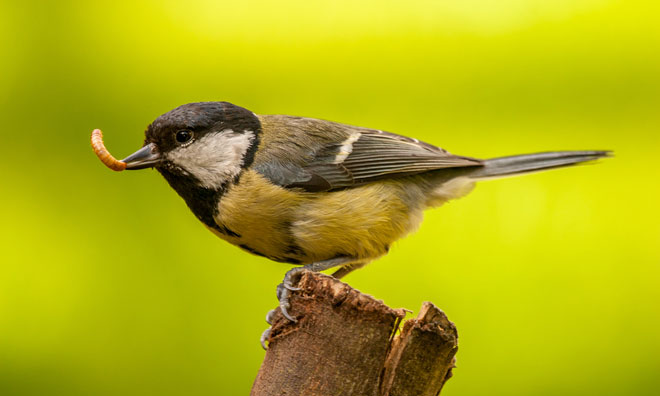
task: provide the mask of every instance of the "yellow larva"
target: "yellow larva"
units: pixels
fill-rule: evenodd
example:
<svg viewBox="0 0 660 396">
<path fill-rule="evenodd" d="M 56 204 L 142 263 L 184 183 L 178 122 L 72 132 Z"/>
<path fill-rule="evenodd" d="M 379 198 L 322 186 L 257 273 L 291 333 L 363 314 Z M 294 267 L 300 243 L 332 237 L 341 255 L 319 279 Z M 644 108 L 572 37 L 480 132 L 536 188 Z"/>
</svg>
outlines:
<svg viewBox="0 0 660 396">
<path fill-rule="evenodd" d="M 98 157 L 106 166 L 115 171 L 122 171 L 126 169 L 126 163 L 118 160 L 111 155 L 105 147 L 103 141 L 102 131 L 100 129 L 96 129 L 92 131 L 91 140 L 91 144 L 93 149 L 95 153 Z"/>
</svg>

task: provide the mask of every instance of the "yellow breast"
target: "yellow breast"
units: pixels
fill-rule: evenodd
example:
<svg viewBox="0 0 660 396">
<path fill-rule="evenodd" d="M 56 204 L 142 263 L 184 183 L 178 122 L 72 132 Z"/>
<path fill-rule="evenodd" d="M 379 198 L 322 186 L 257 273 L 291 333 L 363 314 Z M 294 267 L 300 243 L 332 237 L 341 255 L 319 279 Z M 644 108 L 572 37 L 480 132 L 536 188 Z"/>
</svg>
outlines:
<svg viewBox="0 0 660 396">
<path fill-rule="evenodd" d="M 285 189 L 272 184 L 256 172 L 247 169 L 238 183 L 229 188 L 219 204 L 218 224 L 232 231 L 233 236 L 213 230 L 220 237 L 253 253 L 265 256 L 274 260 L 302 264 L 328 259 L 339 256 L 348 256 L 360 259 L 372 259 L 385 254 L 392 243 L 417 227 L 421 221 L 423 208 L 422 203 L 410 198 L 421 194 L 410 194 L 417 187 L 404 181 L 387 181 L 334 192 L 309 193 L 294 189 Z"/>
</svg>

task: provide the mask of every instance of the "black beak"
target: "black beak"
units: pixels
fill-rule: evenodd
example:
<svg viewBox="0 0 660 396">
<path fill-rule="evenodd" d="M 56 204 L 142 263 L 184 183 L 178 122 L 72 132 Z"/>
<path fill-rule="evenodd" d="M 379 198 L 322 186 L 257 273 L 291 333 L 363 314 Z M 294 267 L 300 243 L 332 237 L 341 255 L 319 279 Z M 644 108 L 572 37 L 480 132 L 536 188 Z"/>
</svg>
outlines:
<svg viewBox="0 0 660 396">
<path fill-rule="evenodd" d="M 123 159 L 122 162 L 126 163 L 126 170 L 134 170 L 147 168 L 156 166 L 161 161 L 161 157 L 159 152 L 158 152 L 154 143 L 150 143 L 134 153 Z"/>
</svg>

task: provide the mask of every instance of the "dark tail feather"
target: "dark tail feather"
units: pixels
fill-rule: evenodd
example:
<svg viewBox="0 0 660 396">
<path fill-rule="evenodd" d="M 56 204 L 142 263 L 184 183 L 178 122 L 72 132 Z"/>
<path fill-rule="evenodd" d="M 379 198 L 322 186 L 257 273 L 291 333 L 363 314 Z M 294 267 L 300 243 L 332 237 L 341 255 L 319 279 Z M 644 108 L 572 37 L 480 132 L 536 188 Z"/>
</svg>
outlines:
<svg viewBox="0 0 660 396">
<path fill-rule="evenodd" d="M 484 161 L 484 166 L 480 168 L 474 168 L 474 171 L 470 172 L 469 177 L 476 179 L 484 179 L 509 176 L 555 168 L 563 167 L 594 160 L 611 155 L 611 151 L 562 151 L 560 152 L 550 152 L 520 155 L 490 159 Z"/>
</svg>

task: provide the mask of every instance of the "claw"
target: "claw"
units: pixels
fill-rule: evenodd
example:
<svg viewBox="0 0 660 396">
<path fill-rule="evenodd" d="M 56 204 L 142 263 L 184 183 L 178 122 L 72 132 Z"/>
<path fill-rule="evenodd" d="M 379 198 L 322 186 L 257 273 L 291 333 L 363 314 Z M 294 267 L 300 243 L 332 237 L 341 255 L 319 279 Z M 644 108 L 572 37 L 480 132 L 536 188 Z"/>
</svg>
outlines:
<svg viewBox="0 0 660 396">
<path fill-rule="evenodd" d="M 297 323 L 297 319 L 289 314 L 286 308 L 280 305 L 283 316 L 287 318 L 289 320 L 294 323 Z"/>
<path fill-rule="evenodd" d="M 279 284 L 277 288 L 277 297 L 279 301 L 279 306 L 284 317 L 293 322 L 297 322 L 297 319 L 292 316 L 288 311 L 290 307 L 289 300 L 291 290 L 292 291 L 298 291 L 302 289 L 294 286 L 294 279 L 299 277 L 300 273 L 306 269 L 299 267 L 290 270 L 286 273 L 282 283 Z"/>
<path fill-rule="evenodd" d="M 273 309 L 269 311 L 266 316 L 266 322 L 271 325 L 272 325 L 273 320 L 276 313 L 276 309 Z"/>
<path fill-rule="evenodd" d="M 279 301 L 279 305 L 282 315 L 290 321 L 296 323 L 297 319 L 287 312 L 290 306 L 289 300 L 291 292 L 303 289 L 294 286 L 299 280 L 303 271 L 308 270 L 313 272 L 317 272 L 343 265 L 356 261 L 356 258 L 347 256 L 339 256 L 334 258 L 316 262 L 299 267 L 291 269 L 286 273 L 282 282 L 277 286 L 276 293 Z M 266 342 L 272 330 L 269 328 L 261 335 L 261 344 L 266 350 Z M 270 324 L 272 324 L 276 310 L 271 310 L 266 316 L 266 321 Z"/>
<path fill-rule="evenodd" d="M 284 289 L 281 296 L 279 304 L 279 306 L 281 310 L 283 316 L 289 320 L 295 323 L 297 322 L 297 319 L 293 317 L 293 316 L 289 314 L 288 309 L 290 308 L 289 299 L 289 294 L 290 294 L 288 289 Z"/>
<path fill-rule="evenodd" d="M 260 342 L 263 349 L 265 350 L 269 349 L 268 348 L 266 344 L 270 336 L 271 330 L 271 328 L 269 327 L 263 332 L 260 338 Z"/>
</svg>

